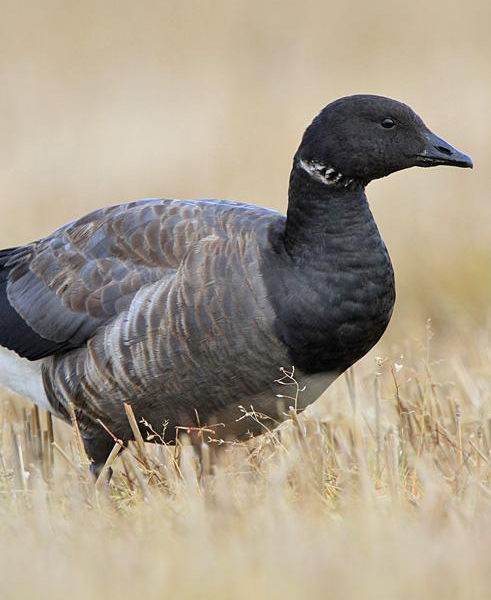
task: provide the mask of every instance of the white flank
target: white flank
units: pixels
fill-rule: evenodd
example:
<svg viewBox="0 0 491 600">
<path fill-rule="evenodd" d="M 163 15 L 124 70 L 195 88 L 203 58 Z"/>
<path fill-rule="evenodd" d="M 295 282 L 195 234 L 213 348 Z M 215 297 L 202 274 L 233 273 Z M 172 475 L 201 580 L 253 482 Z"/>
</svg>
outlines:
<svg viewBox="0 0 491 600">
<path fill-rule="evenodd" d="M 30 361 L 24 358 L 20 357 L 14 352 L 5 348 L 0 346 L 0 385 L 18 394 L 27 398 L 36 404 L 42 409 L 47 411 L 54 412 L 47 399 L 42 382 L 41 368 L 42 360 L 34 361 Z"/>
</svg>

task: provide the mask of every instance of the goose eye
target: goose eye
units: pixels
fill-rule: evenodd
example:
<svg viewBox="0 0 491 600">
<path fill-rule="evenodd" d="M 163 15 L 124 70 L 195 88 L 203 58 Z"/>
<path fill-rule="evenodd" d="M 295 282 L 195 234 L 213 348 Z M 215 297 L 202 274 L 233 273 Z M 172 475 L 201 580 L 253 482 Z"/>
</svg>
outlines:
<svg viewBox="0 0 491 600">
<path fill-rule="evenodd" d="M 391 118 L 385 118 L 381 123 L 383 127 L 387 129 L 392 128 L 395 126 L 395 123 L 393 119 Z"/>
</svg>

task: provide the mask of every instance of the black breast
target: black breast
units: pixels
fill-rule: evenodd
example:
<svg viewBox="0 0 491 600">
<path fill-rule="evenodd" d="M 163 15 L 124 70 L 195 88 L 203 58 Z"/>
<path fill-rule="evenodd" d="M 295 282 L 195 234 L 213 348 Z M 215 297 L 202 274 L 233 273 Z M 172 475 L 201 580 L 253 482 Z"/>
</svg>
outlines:
<svg viewBox="0 0 491 600">
<path fill-rule="evenodd" d="M 292 364 L 309 373 L 327 372 L 342 372 L 363 356 L 379 339 L 389 323 L 395 300 L 394 275 L 389 255 L 377 228 L 363 193 L 363 198 L 357 198 L 356 218 L 350 218 L 349 226 L 337 228 L 316 227 L 300 246 L 289 252 L 285 243 L 285 229 L 273 231 L 271 247 L 275 251 L 263 261 L 263 273 L 275 313 L 275 330 L 278 337 L 288 346 Z M 330 217 L 339 218 L 335 213 Z"/>
</svg>

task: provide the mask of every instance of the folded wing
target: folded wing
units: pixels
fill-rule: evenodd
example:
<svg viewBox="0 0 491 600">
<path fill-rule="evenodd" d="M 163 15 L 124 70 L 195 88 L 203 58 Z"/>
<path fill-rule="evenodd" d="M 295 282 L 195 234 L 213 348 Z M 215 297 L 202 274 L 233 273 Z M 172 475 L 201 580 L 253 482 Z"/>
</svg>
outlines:
<svg viewBox="0 0 491 600">
<path fill-rule="evenodd" d="M 111 320 L 129 306 L 135 294 L 145 286 L 174 275 L 187 250 L 202 239 L 211 235 L 227 236 L 227 220 L 236 228 L 244 215 L 252 217 L 256 211 L 270 212 L 244 205 L 212 201 L 184 201 L 152 199 L 100 209 L 59 229 L 49 236 L 26 246 L 0 251 L 0 344 L 31 360 L 35 360 L 79 346 L 85 342 L 97 328 Z M 234 208 L 240 209 L 233 220 L 229 218 Z"/>
</svg>

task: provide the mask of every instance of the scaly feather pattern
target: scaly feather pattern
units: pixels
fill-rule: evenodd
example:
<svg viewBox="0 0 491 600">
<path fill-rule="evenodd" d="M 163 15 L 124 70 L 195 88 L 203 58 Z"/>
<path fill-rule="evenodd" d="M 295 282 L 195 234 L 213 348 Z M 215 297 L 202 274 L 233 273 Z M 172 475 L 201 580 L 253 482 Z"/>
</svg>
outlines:
<svg viewBox="0 0 491 600">
<path fill-rule="evenodd" d="M 259 207 L 225 201 L 152 199 L 100 209 L 29 245 L 0 252 L 0 379 L 67 420 L 73 403 L 86 446 L 98 472 L 114 444 L 101 423 L 125 442 L 132 438 L 123 403 L 130 403 L 140 423 L 146 422 L 173 442 L 179 427 L 209 426 L 217 437 L 241 438 L 256 434 L 284 419 L 290 404 L 301 409 L 316 399 L 339 374 L 363 356 L 381 337 L 391 317 L 395 296 L 394 278 L 390 259 L 364 195 L 366 183 L 404 168 L 442 164 L 471 167 L 472 160 L 430 132 L 419 117 L 406 105 L 379 96 L 352 96 L 328 105 L 307 129 L 294 159 L 290 180 L 287 216 Z M 274 381 L 281 377 L 280 367 L 293 371 L 300 390 L 294 398 Z M 37 363 L 28 363 L 12 352 Z"/>
</svg>

